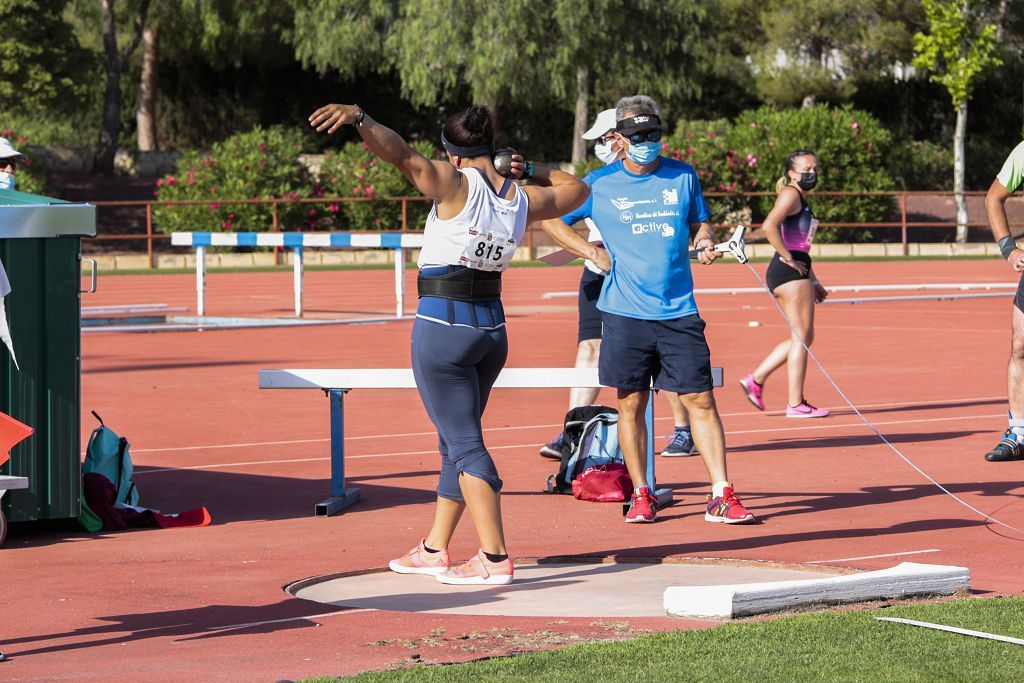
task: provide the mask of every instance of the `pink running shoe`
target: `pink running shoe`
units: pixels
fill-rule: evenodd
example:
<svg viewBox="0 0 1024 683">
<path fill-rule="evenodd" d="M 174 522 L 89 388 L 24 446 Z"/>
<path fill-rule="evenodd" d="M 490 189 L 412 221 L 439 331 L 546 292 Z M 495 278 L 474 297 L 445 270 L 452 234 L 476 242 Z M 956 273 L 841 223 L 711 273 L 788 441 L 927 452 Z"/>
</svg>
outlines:
<svg viewBox="0 0 1024 683">
<path fill-rule="evenodd" d="M 742 504 L 736 495 L 732 487 L 725 487 L 722 496 L 713 498 L 711 494 L 707 494 L 707 509 L 705 517 L 705 521 L 729 524 L 740 524 L 753 522 L 755 518 Z"/>
<path fill-rule="evenodd" d="M 804 400 L 797 406 L 787 406 L 787 418 L 819 418 L 828 416 L 831 412 L 827 409 L 820 409 L 813 406 Z"/>
<path fill-rule="evenodd" d="M 765 406 L 762 398 L 763 390 L 763 385 L 759 385 L 755 380 L 752 374 L 749 374 L 740 380 L 740 384 L 744 391 L 747 398 L 754 406 L 760 410 L 765 410 Z"/>
<path fill-rule="evenodd" d="M 390 561 L 389 567 L 392 571 L 403 574 L 414 574 L 437 575 L 447 571 L 451 564 L 450 555 L 446 549 L 433 553 L 428 552 L 424 549 L 425 539 L 422 539 L 418 545 L 401 558 Z"/>
<path fill-rule="evenodd" d="M 657 499 L 651 494 L 649 486 L 643 486 L 632 494 L 630 506 L 625 518 L 626 523 L 652 523 L 655 521 L 657 508 Z"/>
<path fill-rule="evenodd" d="M 437 580 L 442 583 L 453 585 L 505 585 L 513 582 L 514 566 L 510 558 L 497 563 L 489 561 L 481 549 L 478 554 L 465 563 L 437 575 Z"/>
</svg>

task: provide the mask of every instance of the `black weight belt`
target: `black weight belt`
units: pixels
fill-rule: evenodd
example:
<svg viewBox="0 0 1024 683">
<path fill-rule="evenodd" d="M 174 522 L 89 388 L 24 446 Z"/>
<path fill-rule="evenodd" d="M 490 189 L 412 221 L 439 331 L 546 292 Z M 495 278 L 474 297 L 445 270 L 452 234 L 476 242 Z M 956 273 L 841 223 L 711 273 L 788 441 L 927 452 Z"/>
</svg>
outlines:
<svg viewBox="0 0 1024 683">
<path fill-rule="evenodd" d="M 500 299 L 501 289 L 501 272 L 491 272 L 465 268 L 445 275 L 435 276 L 425 276 L 420 272 L 417 282 L 418 297 L 436 297 L 466 302 L 489 301 Z"/>
</svg>

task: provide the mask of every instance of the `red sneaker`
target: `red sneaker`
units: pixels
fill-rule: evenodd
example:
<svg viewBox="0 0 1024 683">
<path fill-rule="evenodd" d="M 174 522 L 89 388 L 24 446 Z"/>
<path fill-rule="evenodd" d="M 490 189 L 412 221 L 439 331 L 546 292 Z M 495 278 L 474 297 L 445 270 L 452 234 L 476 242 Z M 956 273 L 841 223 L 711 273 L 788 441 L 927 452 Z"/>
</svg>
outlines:
<svg viewBox="0 0 1024 683">
<path fill-rule="evenodd" d="M 734 492 L 733 487 L 725 487 L 722 496 L 713 498 L 711 494 L 707 494 L 707 511 L 705 515 L 705 521 L 729 524 L 740 524 L 753 522 L 755 518 L 742 504 Z"/>
<path fill-rule="evenodd" d="M 657 504 L 657 500 L 651 495 L 649 487 L 645 486 L 633 492 L 630 507 L 625 520 L 628 523 L 651 523 L 655 521 Z"/>
</svg>

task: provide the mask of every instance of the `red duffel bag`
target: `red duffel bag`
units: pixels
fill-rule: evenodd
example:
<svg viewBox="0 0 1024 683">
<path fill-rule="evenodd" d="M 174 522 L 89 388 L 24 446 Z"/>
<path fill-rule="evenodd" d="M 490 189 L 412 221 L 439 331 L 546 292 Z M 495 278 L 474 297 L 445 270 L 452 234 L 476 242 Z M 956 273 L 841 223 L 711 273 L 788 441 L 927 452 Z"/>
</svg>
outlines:
<svg viewBox="0 0 1024 683">
<path fill-rule="evenodd" d="M 597 502 L 622 502 L 630 499 L 633 489 L 632 481 L 624 464 L 616 463 L 611 463 L 607 465 L 589 467 L 572 481 L 572 492 L 576 499 Z"/>
</svg>

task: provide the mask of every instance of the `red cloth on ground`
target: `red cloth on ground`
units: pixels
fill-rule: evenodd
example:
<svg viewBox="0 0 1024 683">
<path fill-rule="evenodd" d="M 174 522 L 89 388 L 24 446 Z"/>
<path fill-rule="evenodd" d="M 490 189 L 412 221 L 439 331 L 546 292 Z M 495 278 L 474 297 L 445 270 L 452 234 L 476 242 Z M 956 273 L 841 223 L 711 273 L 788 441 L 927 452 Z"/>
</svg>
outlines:
<svg viewBox="0 0 1024 683">
<path fill-rule="evenodd" d="M 162 514 L 149 509 L 121 508 L 115 507 L 116 497 L 116 488 L 106 477 L 97 473 L 88 473 L 83 476 L 83 487 L 88 507 L 103 521 L 103 531 L 115 531 L 124 530 L 130 527 L 172 528 L 210 525 L 212 519 L 207 509 L 202 507 L 175 514 Z"/>
</svg>

